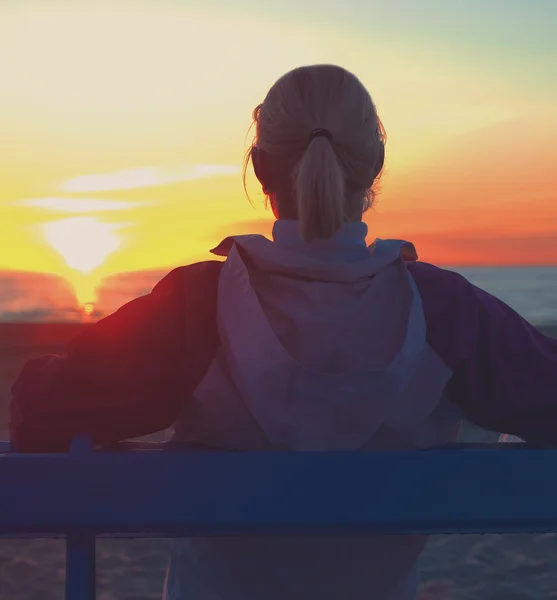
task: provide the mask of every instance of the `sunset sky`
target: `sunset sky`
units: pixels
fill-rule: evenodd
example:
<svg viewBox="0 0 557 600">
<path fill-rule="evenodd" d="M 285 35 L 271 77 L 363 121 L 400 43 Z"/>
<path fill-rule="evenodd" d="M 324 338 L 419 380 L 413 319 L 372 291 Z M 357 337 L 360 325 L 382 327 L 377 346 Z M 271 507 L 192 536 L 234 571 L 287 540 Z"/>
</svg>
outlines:
<svg viewBox="0 0 557 600">
<path fill-rule="evenodd" d="M 245 198 L 240 171 L 252 110 L 279 76 L 297 65 L 328 62 L 340 64 L 356 73 L 371 92 L 388 134 L 387 164 L 377 208 L 366 216 L 372 237 L 398 237 L 414 241 L 421 259 L 442 264 L 557 264 L 557 2 L 553 0 L 285 0 L 208 0 L 191 2 L 163 0 L 55 1 L 0 0 L 0 270 L 62 275 L 76 288 L 79 302 L 94 302 L 96 286 L 103 278 L 121 272 L 161 269 L 208 257 L 208 250 L 229 233 L 270 232 L 270 220 L 252 176 L 248 182 L 253 205 Z"/>
</svg>

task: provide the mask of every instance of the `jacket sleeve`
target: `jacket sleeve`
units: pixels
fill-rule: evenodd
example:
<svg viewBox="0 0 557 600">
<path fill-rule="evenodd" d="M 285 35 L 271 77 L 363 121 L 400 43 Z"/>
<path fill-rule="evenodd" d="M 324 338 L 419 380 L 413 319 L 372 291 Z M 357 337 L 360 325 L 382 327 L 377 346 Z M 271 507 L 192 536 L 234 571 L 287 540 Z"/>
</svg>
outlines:
<svg viewBox="0 0 557 600">
<path fill-rule="evenodd" d="M 475 424 L 486 429 L 516 435 L 529 442 L 546 446 L 557 446 L 557 340 L 543 334 L 508 306 L 493 296 L 473 285 L 459 275 L 424 263 L 416 263 L 410 269 L 420 292 L 426 318 L 429 344 L 454 372 L 448 388 L 450 398 L 461 408 L 465 417 Z"/>
<path fill-rule="evenodd" d="M 189 295 L 184 288 L 184 277 L 196 264 L 173 271 L 157 285 L 151 293 L 130 302 L 113 314 L 91 326 L 69 344 L 66 357 L 48 356 L 34 359 L 27 363 L 12 388 L 12 400 L 10 408 L 10 437 L 16 450 L 24 452 L 66 451 L 72 438 L 79 434 L 88 435 L 96 445 L 104 445 L 162 430 L 170 426 L 177 417 L 188 382 L 188 361 L 195 362 L 195 353 L 188 352 L 188 335 L 191 330 L 187 299 Z M 216 291 L 212 287 L 204 304 L 208 316 L 216 301 Z"/>
</svg>

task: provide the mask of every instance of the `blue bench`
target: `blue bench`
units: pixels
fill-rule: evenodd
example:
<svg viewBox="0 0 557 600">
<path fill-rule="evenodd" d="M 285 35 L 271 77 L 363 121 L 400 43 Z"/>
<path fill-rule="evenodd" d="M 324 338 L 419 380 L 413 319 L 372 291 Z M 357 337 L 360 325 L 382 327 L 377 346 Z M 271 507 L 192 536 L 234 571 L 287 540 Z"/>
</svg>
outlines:
<svg viewBox="0 0 557 600">
<path fill-rule="evenodd" d="M 92 452 L 87 440 L 77 439 L 68 454 L 24 455 L 10 452 L 7 443 L 0 447 L 0 537 L 63 537 L 67 539 L 66 599 L 91 600 L 95 597 L 95 538 L 99 536 L 118 537 L 176 537 L 302 533 L 315 534 L 426 533 L 430 534 L 475 533 L 557 532 L 557 451 L 542 451 L 509 444 L 494 447 L 463 445 L 413 452 L 341 453 L 227 453 L 164 445 L 122 443 L 110 451 Z"/>
</svg>

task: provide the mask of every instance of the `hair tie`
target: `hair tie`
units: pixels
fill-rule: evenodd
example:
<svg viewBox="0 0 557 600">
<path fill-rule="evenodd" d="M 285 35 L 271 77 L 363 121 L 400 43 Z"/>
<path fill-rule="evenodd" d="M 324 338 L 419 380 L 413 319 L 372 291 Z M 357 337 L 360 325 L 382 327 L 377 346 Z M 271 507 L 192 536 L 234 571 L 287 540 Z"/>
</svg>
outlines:
<svg viewBox="0 0 557 600">
<path fill-rule="evenodd" d="M 324 128 L 317 128 L 313 130 L 312 130 L 309 135 L 309 141 L 313 140 L 316 137 L 326 137 L 331 144 L 333 140 L 333 138 L 331 133 L 328 129 Z"/>
</svg>

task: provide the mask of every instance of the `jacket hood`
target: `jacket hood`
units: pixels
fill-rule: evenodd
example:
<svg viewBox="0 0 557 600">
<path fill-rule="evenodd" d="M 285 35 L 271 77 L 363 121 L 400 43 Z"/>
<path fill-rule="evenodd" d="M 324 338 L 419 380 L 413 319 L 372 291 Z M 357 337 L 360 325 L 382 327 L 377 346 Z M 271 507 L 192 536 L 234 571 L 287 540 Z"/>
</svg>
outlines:
<svg viewBox="0 0 557 600">
<path fill-rule="evenodd" d="M 223 241 L 213 252 L 227 257 L 219 281 L 217 320 L 225 361 L 236 390 L 271 442 L 279 447 L 295 450 L 354 450 L 366 443 L 389 417 L 400 409 L 416 365 L 422 357 L 425 345 L 425 324 L 419 296 L 403 261 L 416 259 L 415 247 L 401 240 L 377 240 L 368 249 L 365 245 L 365 224 L 349 224 L 334 238 L 308 244 L 298 239 L 296 223 L 274 226 L 275 242 L 258 235 L 230 237 Z"/>
<path fill-rule="evenodd" d="M 257 269 L 325 282 L 354 283 L 368 279 L 376 273 L 400 259 L 407 261 L 417 261 L 417 252 L 411 243 L 400 240 L 376 240 L 368 247 L 365 243 L 367 228 L 364 222 L 346 223 L 336 235 L 326 240 L 316 240 L 308 244 L 299 238 L 298 225 L 296 221 L 277 221 L 273 228 L 274 242 L 261 235 L 231 236 L 222 241 L 212 252 L 217 255 L 228 257 L 233 247 L 237 246 Z"/>
</svg>

